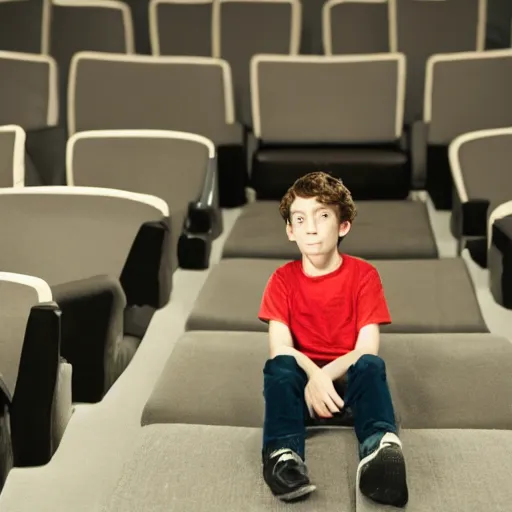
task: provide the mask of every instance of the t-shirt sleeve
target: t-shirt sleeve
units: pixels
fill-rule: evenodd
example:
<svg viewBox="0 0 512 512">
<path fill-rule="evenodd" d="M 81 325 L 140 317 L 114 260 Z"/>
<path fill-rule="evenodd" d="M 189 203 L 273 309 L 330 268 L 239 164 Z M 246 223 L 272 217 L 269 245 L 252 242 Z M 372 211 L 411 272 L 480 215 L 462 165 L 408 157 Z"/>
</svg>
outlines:
<svg viewBox="0 0 512 512">
<path fill-rule="evenodd" d="M 391 324 L 391 318 L 385 297 L 381 280 L 377 270 L 374 268 L 367 273 L 362 282 L 358 293 L 357 312 L 357 329 L 358 333 L 364 326 L 371 324 Z"/>
<path fill-rule="evenodd" d="M 287 325 L 289 325 L 288 293 L 286 283 L 282 275 L 278 272 L 274 272 L 274 273 L 269 280 L 264 291 L 258 316 L 259 319 L 265 322 L 269 322 L 271 320 L 279 321 Z"/>
</svg>

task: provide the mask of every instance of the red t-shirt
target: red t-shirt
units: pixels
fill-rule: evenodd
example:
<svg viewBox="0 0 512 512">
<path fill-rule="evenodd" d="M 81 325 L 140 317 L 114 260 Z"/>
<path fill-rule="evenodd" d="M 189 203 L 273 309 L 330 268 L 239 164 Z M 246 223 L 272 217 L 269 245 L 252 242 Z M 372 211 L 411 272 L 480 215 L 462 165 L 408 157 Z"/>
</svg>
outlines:
<svg viewBox="0 0 512 512">
<path fill-rule="evenodd" d="M 277 320 L 287 325 L 291 331 L 296 349 L 303 353 L 318 364 L 325 364 L 353 350 L 355 346 L 360 329 L 369 324 L 390 324 L 391 320 L 379 274 L 370 263 L 355 257 L 344 255 L 342 264 L 337 270 L 325 275 L 312 277 L 305 274 L 300 260 L 290 262 L 277 269 L 269 279 L 263 297 L 258 317 L 263 321 Z"/>
</svg>

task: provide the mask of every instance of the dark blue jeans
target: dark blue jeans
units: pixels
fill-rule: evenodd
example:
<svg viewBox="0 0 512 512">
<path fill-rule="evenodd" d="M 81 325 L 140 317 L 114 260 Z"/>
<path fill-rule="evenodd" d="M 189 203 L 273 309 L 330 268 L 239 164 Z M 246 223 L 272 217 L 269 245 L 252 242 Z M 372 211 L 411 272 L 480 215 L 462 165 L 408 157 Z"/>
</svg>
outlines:
<svg viewBox="0 0 512 512">
<path fill-rule="evenodd" d="M 305 402 L 304 391 L 308 381 L 307 375 L 292 356 L 281 355 L 267 361 L 264 368 L 265 416 L 263 438 L 263 456 L 279 448 L 290 448 L 305 459 L 305 439 L 306 429 L 305 420 L 309 412 Z M 385 364 L 380 357 L 372 355 L 364 355 L 347 371 L 346 390 L 344 397 L 345 407 L 349 407 L 353 413 L 355 434 L 359 442 L 359 454 L 362 459 L 375 449 L 383 435 L 388 432 L 397 433 L 397 429 L 391 396 L 387 382 Z"/>
</svg>

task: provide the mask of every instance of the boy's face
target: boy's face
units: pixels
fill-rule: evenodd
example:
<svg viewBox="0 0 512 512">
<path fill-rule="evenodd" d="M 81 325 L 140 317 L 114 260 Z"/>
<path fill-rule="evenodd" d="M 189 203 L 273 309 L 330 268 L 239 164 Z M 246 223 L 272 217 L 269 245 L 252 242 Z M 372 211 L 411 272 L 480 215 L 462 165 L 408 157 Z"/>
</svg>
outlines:
<svg viewBox="0 0 512 512">
<path fill-rule="evenodd" d="M 302 254 L 313 256 L 316 255 L 326 255 L 337 249 L 338 237 L 346 235 L 350 229 L 351 225 L 348 221 L 340 224 L 337 210 L 335 206 L 328 205 L 324 205 L 315 198 L 308 198 L 296 197 L 291 206 L 290 211 L 291 224 L 287 224 L 286 230 L 289 240 L 296 242 Z"/>
</svg>

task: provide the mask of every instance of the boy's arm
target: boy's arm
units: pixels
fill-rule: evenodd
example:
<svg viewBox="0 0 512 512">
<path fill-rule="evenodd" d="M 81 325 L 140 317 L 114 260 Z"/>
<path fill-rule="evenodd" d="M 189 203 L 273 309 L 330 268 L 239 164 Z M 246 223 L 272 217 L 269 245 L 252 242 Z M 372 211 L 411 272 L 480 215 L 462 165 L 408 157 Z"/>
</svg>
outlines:
<svg viewBox="0 0 512 512">
<path fill-rule="evenodd" d="M 292 335 L 287 325 L 281 322 L 272 319 L 269 324 L 270 357 L 273 358 L 278 355 L 289 355 L 295 357 L 297 363 L 305 372 L 309 378 L 315 371 L 320 369 L 311 359 L 294 348 Z"/>
<path fill-rule="evenodd" d="M 360 329 L 354 350 L 336 359 L 322 368 L 322 369 L 333 381 L 341 378 L 346 374 L 351 365 L 355 364 L 360 357 L 366 354 L 378 355 L 380 343 L 379 328 L 379 324 L 368 324 Z"/>
</svg>

